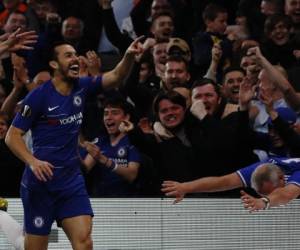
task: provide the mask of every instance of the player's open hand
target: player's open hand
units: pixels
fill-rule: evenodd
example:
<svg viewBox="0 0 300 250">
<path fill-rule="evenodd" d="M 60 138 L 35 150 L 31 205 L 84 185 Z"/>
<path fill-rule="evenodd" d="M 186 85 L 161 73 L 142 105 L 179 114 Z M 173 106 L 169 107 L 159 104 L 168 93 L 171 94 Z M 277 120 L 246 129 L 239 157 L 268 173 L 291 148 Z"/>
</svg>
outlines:
<svg viewBox="0 0 300 250">
<path fill-rule="evenodd" d="M 37 42 L 37 36 L 35 31 L 33 31 L 21 32 L 21 29 L 20 28 L 16 30 L 16 31 L 9 35 L 7 39 L 4 43 L 6 43 L 10 51 L 25 50 L 32 50 L 33 48 L 34 47 L 30 46 Z"/>
<path fill-rule="evenodd" d="M 84 141 L 84 145 L 88 153 L 96 160 L 100 160 L 102 158 L 102 154 L 100 148 L 98 146 L 91 142 L 86 141 L 85 143 Z"/>
<path fill-rule="evenodd" d="M 264 210 L 266 205 L 262 199 L 256 198 L 248 194 L 244 191 L 241 191 L 241 199 L 245 209 L 247 209 L 250 213 L 252 212 L 256 212 L 260 210 Z"/>
<path fill-rule="evenodd" d="M 175 199 L 173 202 L 174 204 L 179 202 L 184 198 L 185 194 L 184 187 L 184 183 L 181 183 L 173 181 L 164 181 L 162 185 L 161 191 L 165 193 L 166 196 L 171 197 L 175 197 Z"/>
<path fill-rule="evenodd" d="M 36 159 L 30 166 L 31 169 L 34 174 L 38 180 L 45 182 L 52 179 L 53 175 L 53 170 L 54 166 L 48 162 Z"/>
</svg>

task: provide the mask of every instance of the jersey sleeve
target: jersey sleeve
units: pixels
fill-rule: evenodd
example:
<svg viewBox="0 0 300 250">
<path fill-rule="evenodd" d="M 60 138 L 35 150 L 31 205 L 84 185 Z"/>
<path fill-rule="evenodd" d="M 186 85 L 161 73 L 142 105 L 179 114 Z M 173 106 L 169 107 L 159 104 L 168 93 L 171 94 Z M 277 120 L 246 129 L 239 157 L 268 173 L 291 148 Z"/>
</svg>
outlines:
<svg viewBox="0 0 300 250">
<path fill-rule="evenodd" d="M 102 87 L 102 76 L 98 76 L 94 77 L 84 77 L 80 78 L 80 86 L 85 88 L 87 93 L 90 94 L 95 93 L 99 93 L 103 90 Z"/>
<path fill-rule="evenodd" d="M 236 172 L 241 179 L 243 183 L 244 187 L 251 187 L 251 178 L 252 174 L 254 171 L 262 162 L 259 162 L 255 163 L 239 170 Z"/>
<path fill-rule="evenodd" d="M 133 162 L 135 162 L 140 163 L 141 161 L 141 157 L 139 152 L 136 147 L 135 148 L 132 144 L 130 147 L 129 145 L 129 152 L 128 159 L 128 163 Z"/>
<path fill-rule="evenodd" d="M 300 171 L 294 171 L 296 172 L 292 172 L 294 173 L 288 178 L 286 183 L 289 184 L 294 184 L 298 186 L 299 188 L 300 186 Z"/>
<path fill-rule="evenodd" d="M 38 119 L 41 116 L 44 104 L 44 99 L 43 94 L 39 88 L 38 88 L 29 93 L 22 102 L 21 110 L 17 113 L 12 123 L 13 126 L 22 130 L 25 132 L 30 129 L 33 125 Z"/>
</svg>

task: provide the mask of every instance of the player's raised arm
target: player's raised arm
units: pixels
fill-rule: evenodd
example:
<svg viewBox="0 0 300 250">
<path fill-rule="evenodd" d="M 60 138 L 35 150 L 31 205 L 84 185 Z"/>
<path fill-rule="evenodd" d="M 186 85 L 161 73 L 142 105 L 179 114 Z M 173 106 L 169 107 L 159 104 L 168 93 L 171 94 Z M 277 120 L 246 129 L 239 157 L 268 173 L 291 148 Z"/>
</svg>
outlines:
<svg viewBox="0 0 300 250">
<path fill-rule="evenodd" d="M 117 87 L 123 82 L 124 82 L 130 73 L 131 70 L 134 63 L 135 57 L 142 53 L 143 52 L 143 48 L 141 42 L 141 40 L 145 37 L 141 36 L 133 41 L 126 51 L 125 54 L 122 59 L 114 69 L 106 73 L 104 73 L 103 78 L 103 88 L 112 88 Z"/>
<path fill-rule="evenodd" d="M 172 197 L 176 197 L 174 204 L 180 201 L 184 198 L 185 194 L 191 193 L 210 192 L 215 192 L 231 190 L 237 188 L 242 187 L 243 183 L 237 173 L 232 173 L 227 175 L 218 177 L 207 177 L 198 179 L 193 181 L 181 183 L 173 181 L 164 181 L 162 185 L 162 191 L 168 196 Z"/>
<path fill-rule="evenodd" d="M 35 31 L 33 31 L 21 32 L 20 28 L 16 30 L 16 31 L 9 35 L 6 35 L 5 39 L 0 43 L 0 55 L 8 51 L 27 50 L 31 50 L 33 49 L 32 45 L 37 42 L 37 36 Z"/>
</svg>

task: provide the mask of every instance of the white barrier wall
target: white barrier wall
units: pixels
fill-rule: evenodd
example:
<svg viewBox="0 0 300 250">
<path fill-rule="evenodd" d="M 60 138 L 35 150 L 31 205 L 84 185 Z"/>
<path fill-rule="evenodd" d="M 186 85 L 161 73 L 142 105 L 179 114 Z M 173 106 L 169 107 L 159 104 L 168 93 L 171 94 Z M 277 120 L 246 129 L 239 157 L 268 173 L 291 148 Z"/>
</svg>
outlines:
<svg viewBox="0 0 300 250">
<path fill-rule="evenodd" d="M 226 250 L 245 249 L 266 250 L 273 249 L 284 250 L 289 249 L 293 250 L 300 249 L 300 200 L 296 200 L 286 207 L 275 208 L 257 213 L 251 214 L 244 210 L 239 199 L 222 199 L 208 198 L 186 199 L 181 203 L 173 205 L 171 199 L 150 199 L 139 198 L 135 199 L 91 199 L 95 215 L 94 219 L 93 236 L 95 250 L 114 250 L 121 249 L 132 250 L 153 249 L 188 250 L 193 249 L 202 250 L 215 249 Z M 49 249 L 67 250 L 71 248 L 62 230 L 55 225 L 51 234 Z M 20 199 L 9 199 L 9 213 L 22 223 L 22 208 Z M 0 231 L 0 250 L 12 249 Z"/>
</svg>

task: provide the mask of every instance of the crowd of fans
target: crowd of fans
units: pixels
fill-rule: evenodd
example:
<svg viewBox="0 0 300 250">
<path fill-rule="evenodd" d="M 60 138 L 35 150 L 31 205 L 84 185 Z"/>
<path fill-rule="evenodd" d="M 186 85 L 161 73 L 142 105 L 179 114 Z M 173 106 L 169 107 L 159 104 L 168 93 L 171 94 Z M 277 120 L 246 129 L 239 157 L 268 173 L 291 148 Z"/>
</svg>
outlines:
<svg viewBox="0 0 300 250">
<path fill-rule="evenodd" d="M 9 151 L 4 141 L 10 122 L 22 104 L 22 98 L 33 89 L 38 87 L 52 76 L 48 66 L 51 47 L 58 41 L 64 41 L 72 45 L 78 53 L 80 64 L 80 76 L 97 76 L 113 68 L 136 37 L 142 36 L 144 54 L 137 59 L 129 77 L 123 80 L 122 87 L 99 95 L 90 96 L 85 108 L 81 137 L 78 141 L 78 151 L 82 159 L 82 168 L 91 197 L 118 197 L 161 196 L 161 184 L 163 180 L 188 181 L 207 176 L 220 176 L 271 156 L 300 157 L 300 128 L 298 124 L 300 107 L 300 72 L 300 0 L 243 0 L 237 1 L 157 0 L 59 0 L 2 0 L 0 16 L 1 42 L 5 41 L 8 35 L 19 29 L 23 31 L 34 30 L 38 36 L 32 50 L 22 50 L 1 53 L 0 74 L 0 157 L 1 175 L 6 181 L 0 183 L 0 196 L 19 197 L 19 190 L 24 164 Z M 29 148 L 32 142 L 29 130 L 24 138 Z M 224 196 L 235 195 L 235 191 L 217 194 Z"/>
</svg>

